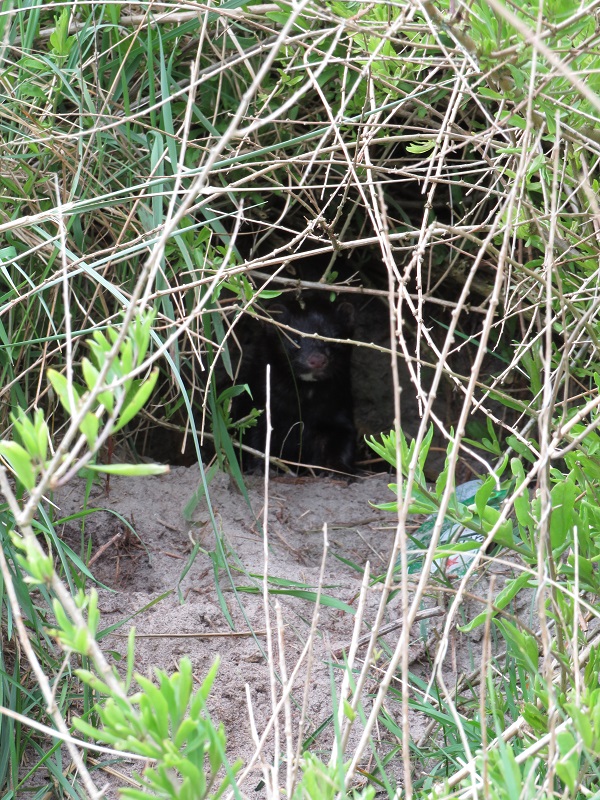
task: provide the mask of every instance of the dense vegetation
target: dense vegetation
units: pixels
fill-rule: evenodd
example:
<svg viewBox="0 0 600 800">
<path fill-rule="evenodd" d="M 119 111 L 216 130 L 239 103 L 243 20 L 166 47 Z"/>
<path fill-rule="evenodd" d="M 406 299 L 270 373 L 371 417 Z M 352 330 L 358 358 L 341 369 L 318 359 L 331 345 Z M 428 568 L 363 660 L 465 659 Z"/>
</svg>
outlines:
<svg viewBox="0 0 600 800">
<path fill-rule="evenodd" d="M 407 796 L 586 798 L 600 793 L 600 651 L 597 640 L 600 585 L 599 282 L 600 40 L 595 3 L 570 0 L 390 2 L 225 2 L 216 9 L 193 2 L 2 3 L 0 121 L 0 397 L 2 509 L 0 704 L 17 716 L 0 715 L 0 785 L 7 800 L 35 785 L 31 796 L 98 796 L 78 745 L 66 747 L 26 720 L 51 725 L 68 741 L 69 725 L 87 737 L 153 760 L 145 789 L 128 789 L 125 797 L 214 797 L 228 787 L 238 797 L 237 766 L 225 766 L 225 733 L 206 718 L 203 705 L 215 674 L 194 694 L 188 661 L 156 682 L 115 675 L 106 662 L 86 543 L 76 554 L 58 536 L 59 523 L 43 497 L 78 474 L 153 471 L 129 451 L 127 468 L 106 457 L 125 425 L 138 452 L 145 437 L 174 430 L 191 439 L 198 460 L 221 466 L 243 483 L 232 444 L 236 326 L 269 296 L 299 282 L 288 268 L 316 255 L 328 264 L 319 282 L 331 294 L 370 292 L 387 306 L 395 335 L 389 356 L 405 360 L 420 404 L 421 422 L 410 443 L 399 428 L 372 444 L 397 470 L 397 538 L 388 573 L 371 579 L 383 583 L 381 609 L 364 665 L 348 665 L 348 695 L 333 712 L 341 743 L 328 765 L 308 750 L 286 789 L 293 797 L 329 798 L 351 792 L 365 752 L 373 745 L 377 759 L 360 796 L 394 796 L 398 773 Z M 377 696 L 365 711 L 362 697 L 386 603 L 399 590 L 405 599 L 404 630 L 408 631 L 425 597 L 442 588 L 453 597 L 428 687 L 409 672 L 405 634 L 394 651 L 379 652 Z M 439 666 L 471 577 L 507 557 L 515 571 L 500 593 L 492 589 L 463 631 L 484 627 L 481 666 L 455 687 L 445 687 Z M 405 522 L 415 512 L 436 516 L 416 577 Z M 469 500 L 457 495 L 457 470 L 466 456 L 482 477 Z M 447 452 L 435 486 L 424 478 L 434 430 Z M 466 575 L 450 579 L 434 565 L 458 553 L 471 553 Z M 451 425 L 436 412 L 435 397 L 451 389 L 461 400 Z M 432 719 L 428 737 L 413 742 L 408 719 L 415 709 Z M 358 716 L 364 726 L 357 750 L 343 754 L 348 725 Z M 474 533 L 479 540 L 440 541 L 448 522 Z M 393 746 L 379 753 L 370 737 L 377 723 L 388 729 Z M 529 591 L 532 615 L 519 619 L 512 604 Z M 404 724 L 396 726 L 388 704 L 399 704 Z M 199 445 L 201 431 L 213 437 L 210 451 Z M 338 267 L 350 253 L 352 277 Z M 70 779 L 67 752 L 79 777 Z M 20 769 L 26 751 L 33 767 Z"/>
</svg>

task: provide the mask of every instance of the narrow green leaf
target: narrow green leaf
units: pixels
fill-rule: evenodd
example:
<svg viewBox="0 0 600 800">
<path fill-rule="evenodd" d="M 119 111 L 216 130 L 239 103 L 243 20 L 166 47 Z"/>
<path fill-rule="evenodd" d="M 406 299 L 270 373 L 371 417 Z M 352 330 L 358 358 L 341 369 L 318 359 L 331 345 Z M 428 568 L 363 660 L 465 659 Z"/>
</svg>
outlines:
<svg viewBox="0 0 600 800">
<path fill-rule="evenodd" d="M 47 454 L 49 438 L 49 430 L 42 410 L 38 409 L 35 414 L 34 424 L 37 442 L 37 452 L 41 463 L 45 464 L 47 458 Z"/>
<path fill-rule="evenodd" d="M 93 450 L 96 444 L 100 425 L 100 421 L 93 413 L 89 412 L 85 416 L 79 426 L 79 428 L 86 438 L 90 450 Z"/>
<path fill-rule="evenodd" d="M 4 457 L 9 464 L 17 480 L 24 486 L 27 491 L 31 491 L 35 485 L 36 479 L 36 473 L 31 461 L 31 457 L 23 447 L 17 443 L 12 441 L 0 442 L 0 456 Z"/>
<path fill-rule="evenodd" d="M 317 601 L 318 595 L 316 592 L 297 590 L 269 589 L 269 594 L 274 595 L 282 595 L 294 597 L 307 600 L 313 603 Z M 331 607 L 355 616 L 356 610 L 342 601 L 329 595 L 321 594 L 319 599 L 321 605 Z M 259 594 L 263 590 L 257 587 L 245 586 L 237 586 L 236 591 L 254 594 Z"/>
<path fill-rule="evenodd" d="M 130 477 L 167 474 L 170 470 L 169 465 L 149 464 L 112 464 L 108 465 L 96 464 L 88 464 L 85 469 L 95 472 L 106 474 L 122 475 Z"/>
<path fill-rule="evenodd" d="M 495 476 L 491 475 L 488 477 L 477 491 L 475 495 L 475 505 L 477 512 L 481 518 L 484 514 L 484 510 L 487 505 L 490 498 L 495 489 L 497 484 Z"/>
<path fill-rule="evenodd" d="M 214 661 L 195 696 L 192 702 L 190 710 L 190 716 L 196 720 L 203 710 L 217 675 L 220 663 L 220 657 L 217 655 Z"/>
<path fill-rule="evenodd" d="M 493 604 L 495 608 L 500 610 L 506 607 L 517 594 L 519 591 L 527 586 L 530 580 L 530 575 L 527 573 L 523 573 L 518 578 L 508 581 L 506 585 L 494 600 Z M 480 625 L 484 623 L 488 615 L 487 610 L 478 615 L 470 622 L 466 625 L 457 627 L 462 632 L 469 632 Z M 491 614 L 495 615 L 496 611 L 492 611 Z"/>
<path fill-rule="evenodd" d="M 579 771 L 580 757 L 574 737 L 569 731 L 566 730 L 556 733 L 556 740 L 560 756 L 556 763 L 556 771 L 559 777 L 565 784 L 573 796 L 578 784 L 578 775 Z"/>
<path fill-rule="evenodd" d="M 494 623 L 500 630 L 506 641 L 510 652 L 521 665 L 532 675 L 537 675 L 538 671 L 538 666 L 539 654 L 537 641 L 532 635 L 524 631 L 520 630 L 512 623 L 505 619 L 494 618 Z"/>
<path fill-rule="evenodd" d="M 158 367 L 152 371 L 149 377 L 143 381 L 135 382 L 136 387 L 131 397 L 127 397 L 117 423 L 114 429 L 115 432 L 119 430 L 135 417 L 148 400 L 153 391 L 157 381 L 159 373 Z"/>
<path fill-rule="evenodd" d="M 47 376 L 63 407 L 72 416 L 75 412 L 77 408 L 72 408 L 69 395 L 69 385 L 66 376 L 52 369 L 47 369 Z M 72 389 L 72 395 L 76 403 L 85 391 L 84 388 L 74 383 Z"/>
<path fill-rule="evenodd" d="M 531 512 L 531 507 L 527 487 L 514 499 L 515 513 L 519 524 L 529 532 L 531 532 L 534 526 L 534 522 Z M 522 462 L 514 457 L 511 461 L 511 470 L 516 479 L 518 485 L 522 484 L 525 478 L 525 474 Z"/>
<path fill-rule="evenodd" d="M 571 532 L 575 523 L 575 515 L 574 508 L 577 491 L 572 475 L 569 475 L 564 481 L 554 486 L 551 492 L 552 510 L 550 520 L 550 536 L 552 551 L 569 543 Z"/>
</svg>

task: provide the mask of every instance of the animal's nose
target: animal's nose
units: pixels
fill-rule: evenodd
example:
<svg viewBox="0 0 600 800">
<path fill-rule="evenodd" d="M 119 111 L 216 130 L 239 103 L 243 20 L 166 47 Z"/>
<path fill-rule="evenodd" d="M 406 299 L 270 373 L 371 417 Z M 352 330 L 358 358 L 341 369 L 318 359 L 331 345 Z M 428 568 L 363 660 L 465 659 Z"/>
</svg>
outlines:
<svg viewBox="0 0 600 800">
<path fill-rule="evenodd" d="M 320 370 L 324 369 L 327 365 L 327 357 L 325 354 L 316 352 L 318 353 L 313 353 L 308 357 L 307 362 L 308 367 L 314 370 Z"/>
</svg>

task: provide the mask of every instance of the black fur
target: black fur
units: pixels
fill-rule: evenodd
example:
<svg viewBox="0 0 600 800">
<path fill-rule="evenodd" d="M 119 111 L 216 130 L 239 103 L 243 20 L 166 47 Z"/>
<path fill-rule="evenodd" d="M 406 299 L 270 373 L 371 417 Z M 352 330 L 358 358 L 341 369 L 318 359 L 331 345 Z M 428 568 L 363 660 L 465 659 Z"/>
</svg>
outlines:
<svg viewBox="0 0 600 800">
<path fill-rule="evenodd" d="M 296 301 L 278 302 L 269 308 L 270 315 L 285 328 L 266 323 L 254 348 L 254 353 L 242 373 L 242 381 L 249 384 L 253 400 L 246 396 L 237 399 L 233 417 L 246 415 L 252 407 L 264 409 L 266 405 L 266 365 L 271 366 L 271 455 L 293 462 L 350 472 L 354 470 L 356 431 L 354 424 L 350 370 L 351 351 L 348 345 L 322 341 L 302 334 L 318 334 L 327 338 L 344 339 L 351 336 L 354 322 L 354 308 L 350 303 L 338 301 L 332 303 L 320 298 L 305 298 L 304 309 Z M 265 450 L 266 413 L 262 413 L 256 426 L 245 431 L 243 442 L 256 449 Z"/>
</svg>

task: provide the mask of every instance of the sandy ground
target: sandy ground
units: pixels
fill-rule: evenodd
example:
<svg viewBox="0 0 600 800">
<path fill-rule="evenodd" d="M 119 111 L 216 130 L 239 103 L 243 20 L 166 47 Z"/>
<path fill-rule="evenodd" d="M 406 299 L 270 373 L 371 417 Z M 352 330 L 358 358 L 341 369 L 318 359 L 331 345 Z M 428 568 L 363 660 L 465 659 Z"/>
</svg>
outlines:
<svg viewBox="0 0 600 800">
<path fill-rule="evenodd" d="M 198 498 L 199 468 L 174 467 L 166 476 L 147 478 L 111 478 L 108 496 L 103 485 L 94 488 L 89 504 L 100 509 L 86 519 L 85 535 L 93 537 L 93 574 L 109 588 L 99 590 L 103 628 L 143 610 L 103 642 L 104 649 L 124 653 L 130 625 L 137 627 L 136 669 L 149 676 L 155 666 L 172 672 L 183 654 L 191 658 L 195 674 L 200 682 L 218 654 L 221 664 L 209 707 L 215 721 L 224 723 L 229 757 L 247 762 L 254 751 L 244 689 L 248 685 L 258 732 L 262 732 L 272 712 L 266 651 L 265 614 L 260 590 L 264 568 L 264 549 L 257 518 L 262 519 L 264 504 L 263 477 L 249 478 L 249 504 L 223 473 L 212 479 L 209 494 L 217 529 L 213 525 L 206 499 Z M 369 505 L 392 500 L 386 475 L 378 474 L 349 483 L 328 478 L 271 478 L 268 513 L 268 572 L 275 590 L 274 578 L 299 582 L 312 590 L 318 585 L 324 546 L 323 526 L 327 524 L 329 545 L 324 574 L 324 592 L 356 609 L 364 565 L 369 560 L 373 576 L 386 571 L 394 535 L 394 517 Z M 339 684 L 343 670 L 330 667 L 340 662 L 337 649 L 352 638 L 353 615 L 339 609 L 321 607 L 310 675 L 300 670 L 295 698 L 300 705 L 305 681 L 309 680 L 309 702 L 304 736 L 317 730 L 331 714 L 331 674 Z M 307 638 L 315 606 L 311 600 L 271 594 L 271 618 L 275 626 L 274 602 L 281 604 L 287 669 L 291 673 Z M 411 669 L 419 668 L 427 680 L 429 668 L 423 642 L 432 641 L 444 618 L 414 626 L 411 639 Z M 447 671 L 450 681 L 477 665 L 478 650 L 476 634 L 464 650 L 449 649 Z M 81 508 L 81 486 L 73 485 L 57 501 L 64 516 Z M 326 758 L 333 740 L 333 728 L 329 724 L 317 739 L 315 747 Z M 373 621 L 381 592 L 374 585 L 368 596 L 366 623 Z M 66 525 L 62 535 L 77 551 L 82 530 L 71 522 Z M 253 798 L 262 774 L 257 770 L 243 786 Z M 388 603 L 386 622 L 400 617 L 398 596 Z M 392 717 L 400 721 L 400 703 L 392 700 L 386 705 Z M 382 752 L 397 743 L 382 729 Z M 400 756 L 396 756 L 388 771 L 401 777 Z M 413 719 L 413 736 L 418 740 L 425 722 Z M 171 593 L 146 611 L 142 609 L 166 591 Z M 189 567 L 190 553 L 196 543 L 201 548 Z M 385 637 L 393 649 L 399 631 Z M 136 535 L 129 533 L 123 519 L 135 529 Z M 234 635 L 252 630 L 257 635 Z M 113 765 L 125 773 L 128 767 Z"/>
</svg>

